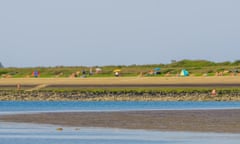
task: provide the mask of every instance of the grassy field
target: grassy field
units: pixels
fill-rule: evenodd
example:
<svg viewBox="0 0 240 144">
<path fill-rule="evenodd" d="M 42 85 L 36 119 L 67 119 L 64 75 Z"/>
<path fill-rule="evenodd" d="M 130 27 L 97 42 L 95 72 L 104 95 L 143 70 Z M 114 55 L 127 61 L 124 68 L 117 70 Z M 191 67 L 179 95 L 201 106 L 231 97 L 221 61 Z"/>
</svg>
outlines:
<svg viewBox="0 0 240 144">
<path fill-rule="evenodd" d="M 48 67 L 40 67 L 18 68 L 11 67 L 5 68 L 0 68 L 0 77 L 20 78 L 26 78 L 33 77 L 32 72 L 36 71 L 40 72 L 40 77 L 45 78 L 59 78 L 74 77 L 72 76 L 79 77 L 83 77 L 83 71 L 86 72 L 85 76 L 90 77 L 114 77 L 114 69 L 121 69 L 120 76 L 123 77 L 135 77 L 139 76 L 150 77 L 174 77 L 180 74 L 181 70 L 184 69 L 188 70 L 189 74 L 192 76 L 214 76 L 218 74 L 224 76 L 239 75 L 240 69 L 240 61 L 230 62 L 225 62 L 217 63 L 209 61 L 203 60 L 184 60 L 176 62 L 169 64 L 160 64 L 138 65 L 127 65 L 97 66 L 93 66 L 89 67 L 85 66 L 80 66 L 68 67 L 64 66 Z M 160 68 L 159 74 L 155 75 L 151 74 L 156 68 Z M 101 69 L 101 72 L 96 72 L 96 69 Z"/>
</svg>

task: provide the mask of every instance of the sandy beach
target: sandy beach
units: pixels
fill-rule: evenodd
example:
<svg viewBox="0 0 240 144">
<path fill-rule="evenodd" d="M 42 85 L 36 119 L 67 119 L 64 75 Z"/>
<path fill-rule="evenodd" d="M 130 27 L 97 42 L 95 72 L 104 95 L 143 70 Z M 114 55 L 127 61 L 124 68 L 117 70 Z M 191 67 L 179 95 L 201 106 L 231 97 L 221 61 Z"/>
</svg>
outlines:
<svg viewBox="0 0 240 144">
<path fill-rule="evenodd" d="M 138 129 L 169 131 L 217 132 L 240 133 L 240 110 L 194 110 L 164 111 L 151 111 L 105 112 L 80 112 L 58 113 L 27 114 L 17 115 L 12 115 L 0 116 L 0 121 L 15 122 L 39 123 L 46 124 L 52 124 L 65 126 L 82 127 L 104 127 L 115 128 Z M 77 88 L 84 86 L 109 86 L 116 85 L 114 86 L 126 85 L 127 87 L 133 85 L 137 86 L 141 85 L 146 86 L 146 85 L 153 86 L 162 86 L 163 84 L 167 86 L 179 86 L 183 85 L 188 86 L 192 85 L 209 87 L 209 85 L 223 87 L 227 86 L 230 87 L 238 87 L 240 83 L 240 77 L 231 77 L 225 76 L 227 77 L 158 77 L 160 78 L 152 77 L 136 77 L 104 78 L 20 78 L 0 79 L 0 88 L 7 86 L 16 87 L 17 84 L 26 85 L 30 85 L 27 88 L 42 86 L 41 88 L 52 86 L 58 88 L 67 86 L 72 87 L 77 86 Z"/>
<path fill-rule="evenodd" d="M 121 77 L 99 78 L 4 78 L 0 79 L 0 88 L 9 87 L 16 88 L 16 85 L 20 84 L 24 88 L 32 88 L 36 87 L 40 88 L 51 87 L 57 88 L 66 87 L 118 87 L 240 87 L 240 77 L 236 76 L 213 76 L 211 77 Z"/>
<path fill-rule="evenodd" d="M 181 131 L 204 132 L 210 132 L 233 133 L 240 133 L 240 110 L 157 110 L 155 111 L 143 111 L 109 112 L 75 112 L 53 113 L 30 114 L 26 114 L 10 115 L 0 116 L 0 121 L 13 122 L 35 123 L 44 124 L 51 124 L 63 126 L 80 127 L 100 127 L 113 128 L 136 129 L 154 130 L 167 131 Z"/>
<path fill-rule="evenodd" d="M 188 84 L 197 83 L 201 84 L 212 83 L 226 83 L 224 84 L 233 83 L 239 83 L 240 81 L 240 77 L 238 76 L 212 76 L 210 77 L 113 77 L 85 78 L 2 78 L 0 81 L 0 85 L 9 84 L 9 85 L 19 83 L 28 85 L 29 84 L 37 84 L 35 85 L 42 84 L 50 85 L 59 84 Z"/>
</svg>

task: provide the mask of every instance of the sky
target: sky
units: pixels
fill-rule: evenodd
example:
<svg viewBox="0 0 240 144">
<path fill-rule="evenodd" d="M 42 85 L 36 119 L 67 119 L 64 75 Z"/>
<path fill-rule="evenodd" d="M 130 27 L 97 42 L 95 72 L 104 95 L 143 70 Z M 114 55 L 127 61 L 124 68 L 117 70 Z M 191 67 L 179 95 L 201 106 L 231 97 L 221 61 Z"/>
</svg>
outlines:
<svg viewBox="0 0 240 144">
<path fill-rule="evenodd" d="M 150 64 L 169 63 L 173 60 L 191 59 L 196 60 L 203 59 L 218 62 L 240 60 L 240 0 L 0 0 L 0 61 L 5 67 L 68 66 L 92 66 L 115 65 Z"/>
</svg>

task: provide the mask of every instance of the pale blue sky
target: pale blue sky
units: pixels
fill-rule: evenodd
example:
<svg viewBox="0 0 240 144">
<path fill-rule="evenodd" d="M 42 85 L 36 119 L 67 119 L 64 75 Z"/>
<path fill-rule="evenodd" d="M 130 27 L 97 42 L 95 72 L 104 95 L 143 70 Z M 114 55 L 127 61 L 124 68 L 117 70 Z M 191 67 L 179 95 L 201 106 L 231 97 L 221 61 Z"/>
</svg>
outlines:
<svg viewBox="0 0 240 144">
<path fill-rule="evenodd" d="M 163 63 L 170 63 L 171 60 L 192 59 L 204 59 L 218 62 L 223 61 L 232 61 L 240 59 L 240 0 L 0 0 L 0 62 L 7 67 L 59 66 L 57 65 L 74 66 L 83 65 L 87 66 L 106 65 L 154 64 Z"/>
</svg>

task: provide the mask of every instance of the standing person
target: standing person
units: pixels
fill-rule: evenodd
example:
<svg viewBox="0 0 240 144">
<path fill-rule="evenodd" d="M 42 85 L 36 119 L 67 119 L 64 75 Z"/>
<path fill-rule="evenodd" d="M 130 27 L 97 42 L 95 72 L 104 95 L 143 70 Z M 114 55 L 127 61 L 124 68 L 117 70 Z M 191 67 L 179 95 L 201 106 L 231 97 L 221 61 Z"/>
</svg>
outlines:
<svg viewBox="0 0 240 144">
<path fill-rule="evenodd" d="M 89 75 L 93 75 L 92 67 L 91 69 L 90 67 L 89 74 Z"/>
<path fill-rule="evenodd" d="M 82 77 L 84 77 L 85 79 L 86 75 L 86 71 L 84 69 L 82 72 Z"/>
<path fill-rule="evenodd" d="M 119 72 L 116 71 L 115 74 L 116 77 L 119 77 Z"/>
</svg>

